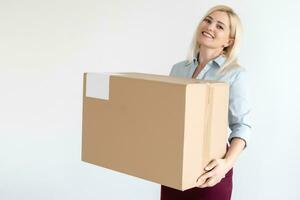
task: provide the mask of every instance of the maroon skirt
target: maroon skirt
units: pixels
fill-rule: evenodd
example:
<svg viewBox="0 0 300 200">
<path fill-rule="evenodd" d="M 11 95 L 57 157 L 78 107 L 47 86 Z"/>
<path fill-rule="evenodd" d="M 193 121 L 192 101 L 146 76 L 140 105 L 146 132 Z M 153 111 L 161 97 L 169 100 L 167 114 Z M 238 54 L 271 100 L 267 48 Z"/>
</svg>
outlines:
<svg viewBox="0 0 300 200">
<path fill-rule="evenodd" d="M 201 188 L 197 187 L 192 188 L 184 191 L 182 191 L 175 189 L 162 185 L 161 186 L 161 193 L 160 200 L 229 200 L 231 199 L 232 189 L 232 183 L 233 169 L 231 169 L 219 183 L 212 187 Z"/>
</svg>

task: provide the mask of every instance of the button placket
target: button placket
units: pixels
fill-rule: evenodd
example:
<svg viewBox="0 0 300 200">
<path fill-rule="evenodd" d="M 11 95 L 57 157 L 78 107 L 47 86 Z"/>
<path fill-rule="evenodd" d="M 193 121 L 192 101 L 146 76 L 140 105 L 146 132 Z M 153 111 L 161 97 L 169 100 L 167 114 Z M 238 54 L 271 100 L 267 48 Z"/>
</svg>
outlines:
<svg viewBox="0 0 300 200">
<path fill-rule="evenodd" d="M 209 66 L 207 65 L 201 70 L 202 71 L 198 74 L 197 79 L 203 79 L 204 76 L 208 70 Z"/>
</svg>

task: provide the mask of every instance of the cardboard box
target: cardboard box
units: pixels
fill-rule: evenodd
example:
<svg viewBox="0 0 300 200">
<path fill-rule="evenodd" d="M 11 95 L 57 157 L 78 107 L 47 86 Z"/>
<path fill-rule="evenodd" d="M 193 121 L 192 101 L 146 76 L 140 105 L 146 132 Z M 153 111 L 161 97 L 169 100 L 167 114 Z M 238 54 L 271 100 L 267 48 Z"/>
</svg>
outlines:
<svg viewBox="0 0 300 200">
<path fill-rule="evenodd" d="M 136 73 L 103 74 L 90 73 L 84 73 L 83 108 L 82 160 L 103 167 L 154 182 L 183 191 L 195 187 L 197 178 L 204 172 L 203 168 L 214 158 L 220 158 L 224 156 L 226 151 L 228 116 L 228 98 L 229 89 L 226 83 L 214 81 L 202 81 L 194 79 L 148 74 Z"/>
</svg>

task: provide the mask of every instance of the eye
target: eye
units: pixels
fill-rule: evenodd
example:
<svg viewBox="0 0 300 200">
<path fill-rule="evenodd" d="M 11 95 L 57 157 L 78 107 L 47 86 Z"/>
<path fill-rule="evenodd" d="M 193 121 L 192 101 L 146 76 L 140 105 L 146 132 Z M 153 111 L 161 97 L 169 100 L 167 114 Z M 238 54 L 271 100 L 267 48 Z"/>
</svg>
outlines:
<svg viewBox="0 0 300 200">
<path fill-rule="evenodd" d="M 223 30 L 225 29 L 220 25 L 217 25 L 217 28 Z"/>
<path fill-rule="evenodd" d="M 211 20 L 207 18 L 206 18 L 202 21 L 204 21 L 210 24 L 211 22 Z"/>
</svg>

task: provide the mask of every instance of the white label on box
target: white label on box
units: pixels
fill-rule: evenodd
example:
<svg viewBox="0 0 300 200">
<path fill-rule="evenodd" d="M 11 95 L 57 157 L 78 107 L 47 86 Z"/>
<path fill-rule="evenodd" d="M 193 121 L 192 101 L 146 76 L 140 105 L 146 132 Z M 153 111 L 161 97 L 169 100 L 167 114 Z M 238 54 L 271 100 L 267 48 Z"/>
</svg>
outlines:
<svg viewBox="0 0 300 200">
<path fill-rule="evenodd" d="M 86 82 L 86 97 L 90 97 L 95 98 L 107 100 L 109 99 L 109 84 L 110 76 L 113 75 L 121 75 L 123 74 L 113 73 L 87 73 Z"/>
</svg>

